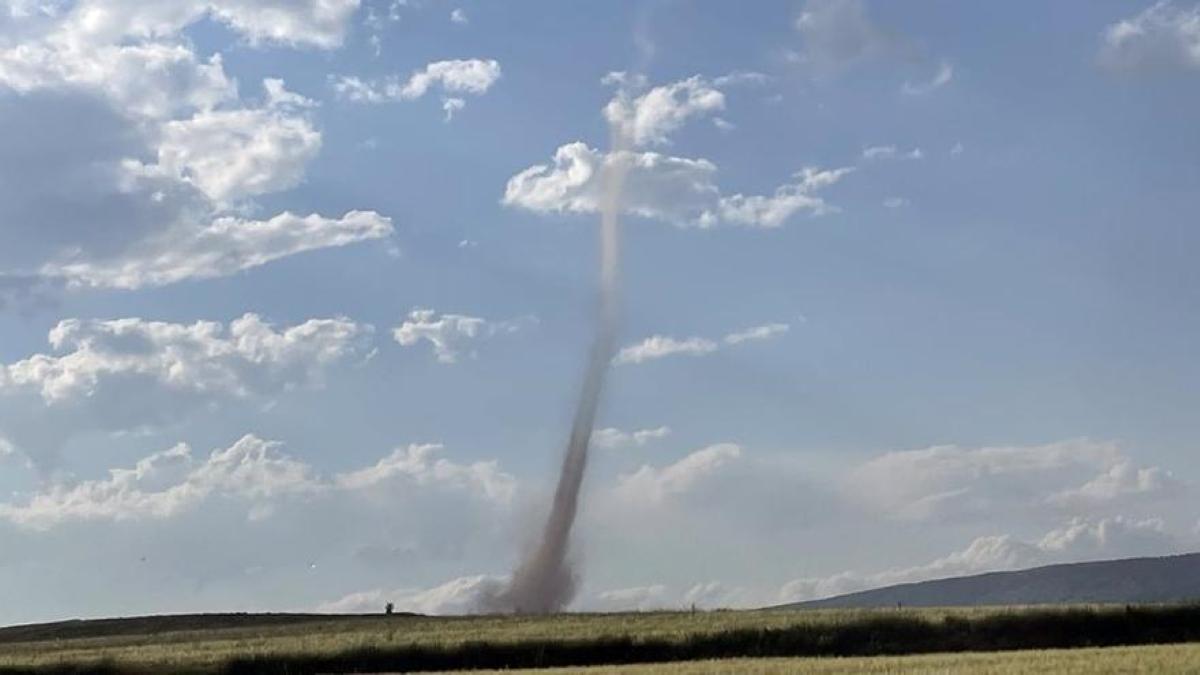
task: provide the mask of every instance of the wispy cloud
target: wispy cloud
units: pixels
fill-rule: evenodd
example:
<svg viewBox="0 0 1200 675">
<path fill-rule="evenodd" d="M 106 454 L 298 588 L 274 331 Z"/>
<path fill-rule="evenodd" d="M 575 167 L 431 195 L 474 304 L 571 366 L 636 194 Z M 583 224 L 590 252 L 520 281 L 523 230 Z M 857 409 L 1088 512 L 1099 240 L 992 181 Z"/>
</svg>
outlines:
<svg viewBox="0 0 1200 675">
<path fill-rule="evenodd" d="M 661 427 L 627 431 L 612 427 L 597 429 L 592 436 L 592 443 L 597 447 L 612 449 L 627 447 L 639 447 L 644 446 L 653 441 L 665 438 L 671 433 L 671 429 L 665 425 Z"/>
<path fill-rule="evenodd" d="M 864 160 L 872 161 L 894 159 L 918 160 L 924 158 L 924 152 L 919 148 L 914 148 L 908 151 L 903 151 L 894 145 L 879 145 L 877 146 L 869 146 L 862 151 L 861 155 Z"/>
<path fill-rule="evenodd" d="M 923 95 L 934 91 L 950 83 L 953 79 L 954 75 L 954 71 L 953 67 L 950 63 L 943 61 L 939 66 L 938 70 L 932 78 L 923 82 L 905 82 L 902 86 L 903 93 L 910 95 Z"/>
<path fill-rule="evenodd" d="M 375 104 L 394 101 L 410 101 L 418 99 L 435 89 L 444 92 L 443 107 L 448 119 L 466 105 L 463 95 L 479 96 L 488 92 L 502 76 L 502 70 L 498 61 L 481 59 L 460 59 L 434 62 L 412 73 L 405 79 L 393 76 L 380 79 L 364 80 L 355 76 L 333 76 L 330 81 L 337 95 L 342 99 L 353 102 Z"/>
<path fill-rule="evenodd" d="M 685 356 L 700 357 L 717 352 L 723 345 L 732 346 L 754 341 L 761 341 L 776 338 L 788 332 L 790 325 L 783 323 L 772 323 L 752 327 L 725 335 L 719 341 L 700 337 L 691 337 L 680 339 L 668 336 L 654 335 L 634 344 L 622 348 L 612 362 L 616 365 L 637 364 L 673 356 Z"/>
</svg>

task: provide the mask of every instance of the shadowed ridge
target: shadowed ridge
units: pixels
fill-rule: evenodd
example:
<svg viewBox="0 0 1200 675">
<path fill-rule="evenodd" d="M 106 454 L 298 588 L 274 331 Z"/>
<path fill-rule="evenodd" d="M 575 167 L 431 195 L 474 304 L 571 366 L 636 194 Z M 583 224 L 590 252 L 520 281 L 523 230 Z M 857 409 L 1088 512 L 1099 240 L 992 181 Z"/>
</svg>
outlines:
<svg viewBox="0 0 1200 675">
<path fill-rule="evenodd" d="M 810 601 L 780 605 L 779 608 L 861 608 L 906 606 L 923 607 L 1065 604 L 1174 603 L 1200 599 L 1200 552 L 1180 555 L 1059 564 L 1016 571 L 999 572 L 895 585 Z"/>
<path fill-rule="evenodd" d="M 382 619 L 384 614 L 353 615 L 335 614 L 269 613 L 203 613 L 196 614 L 156 615 L 136 617 L 92 619 L 76 619 L 45 623 L 19 625 L 0 628 L 0 644 L 22 642 L 146 635 L 176 632 L 279 626 L 328 621 Z M 392 616 L 421 616 L 409 613 L 397 613 Z"/>
</svg>

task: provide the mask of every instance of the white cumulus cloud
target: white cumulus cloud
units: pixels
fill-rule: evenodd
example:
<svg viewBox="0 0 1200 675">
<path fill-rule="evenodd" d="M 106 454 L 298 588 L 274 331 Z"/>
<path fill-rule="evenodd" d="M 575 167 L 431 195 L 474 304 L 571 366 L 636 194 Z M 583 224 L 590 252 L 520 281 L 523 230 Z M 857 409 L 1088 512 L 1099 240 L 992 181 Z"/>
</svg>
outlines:
<svg viewBox="0 0 1200 675">
<path fill-rule="evenodd" d="M 439 456 L 443 447 L 436 444 L 415 444 L 399 449 L 372 466 L 326 477 L 305 462 L 284 452 L 283 444 L 248 434 L 227 448 L 216 449 L 204 458 L 197 459 L 187 445 L 181 444 L 138 460 L 133 467 L 111 469 L 104 478 L 51 484 L 19 501 L 0 503 L 0 518 L 23 528 L 43 531 L 69 523 L 84 521 L 117 522 L 173 519 L 223 499 L 239 502 L 247 519 L 274 516 L 292 497 L 368 505 L 396 500 L 391 493 L 408 492 L 404 497 L 446 498 L 478 501 L 493 509 L 508 507 L 516 489 L 515 479 L 501 470 L 495 461 L 460 464 Z"/>
<path fill-rule="evenodd" d="M 1200 69 L 1200 4 L 1187 7 L 1170 0 L 1160 0 L 1133 17 L 1121 20 L 1107 27 L 1103 33 L 1099 59 L 1103 64 L 1118 70 L 1138 70 L 1166 68 Z"/>
<path fill-rule="evenodd" d="M 717 351 L 719 347 L 716 342 L 704 338 L 694 337 L 679 339 L 668 336 L 654 335 L 638 343 L 622 348 L 614 358 L 613 363 L 617 365 L 632 364 L 637 364 L 676 355 L 701 356 Z"/>
<path fill-rule="evenodd" d="M 501 78 L 502 70 L 498 61 L 482 59 L 457 59 L 429 63 L 423 68 L 412 73 L 404 80 L 396 76 L 367 80 L 352 76 L 340 76 L 332 78 L 332 84 L 339 97 L 352 102 L 376 104 L 391 101 L 412 101 L 423 97 L 432 90 L 436 89 L 443 93 L 443 107 L 447 121 L 466 104 L 463 95 L 483 95 Z"/>
<path fill-rule="evenodd" d="M 489 606 L 505 588 L 506 579 L 499 577 L 475 575 L 455 579 L 435 587 L 426 589 L 413 588 L 387 589 L 377 589 L 353 593 L 318 606 L 315 611 L 337 613 L 374 613 L 382 611 L 387 602 L 393 603 L 396 610 L 432 615 L 459 615 L 477 613 Z"/>
<path fill-rule="evenodd" d="M 219 52 L 203 56 L 186 36 L 187 28 L 207 18 L 223 23 L 253 46 L 338 47 L 358 0 L 205 0 L 168 0 L 153 2 L 83 0 L 48 11 L 16 12 L 0 46 L 0 90 L 21 94 L 0 111 L 0 125 L 10 132 L 0 143 L 0 206 L 0 276 L 66 281 L 66 285 L 129 288 L 230 274 L 292 253 L 346 241 L 351 222 L 319 215 L 269 217 L 251 227 L 234 227 L 255 206 L 247 200 L 296 187 L 321 147 L 321 134 L 310 117 L 315 103 L 285 88 L 282 79 L 266 78 L 258 104 L 243 99 Z M 259 236 L 290 223 L 306 241 L 281 248 L 277 236 Z M 186 259 L 197 253 L 211 253 L 216 265 L 189 264 Z M 332 231 L 313 231 L 313 225 L 330 227 Z"/>
<path fill-rule="evenodd" d="M 208 196 L 218 202 L 279 191 L 293 187 L 301 182 L 308 164 L 321 148 L 321 136 L 307 119 L 291 112 L 294 106 L 302 105 L 308 100 L 282 88 L 281 81 L 271 80 L 275 84 L 268 89 L 270 98 L 268 106 L 260 109 L 220 110 L 201 111 L 190 118 L 170 121 L 163 125 L 161 140 L 157 150 L 159 165 L 168 172 L 195 185 Z"/>
<path fill-rule="evenodd" d="M 607 590 L 597 593 L 593 604 L 601 611 L 644 611 L 668 608 L 667 587 L 661 584 L 647 586 L 641 586 Z"/>
<path fill-rule="evenodd" d="M 643 217 L 665 221 L 681 227 L 710 227 L 728 225 L 758 228 L 778 228 L 798 214 L 822 215 L 837 210 L 818 195 L 819 191 L 834 184 L 852 170 L 848 168 L 826 170 L 807 168 L 797 173 L 792 181 L 780 186 L 770 195 L 723 195 L 715 182 L 716 166 L 707 160 L 675 157 L 652 152 L 621 151 L 607 154 L 577 142 L 561 146 L 555 153 L 552 164 L 535 165 L 509 178 L 502 203 L 543 213 L 594 213 L 598 211 L 602 193 L 601 178 L 606 165 L 623 164 L 626 176 L 622 207 L 626 212 Z"/>
<path fill-rule="evenodd" d="M 916 520 L 986 518 L 998 510 L 1021 511 L 1079 511 L 1083 516 L 1101 507 L 1128 507 L 1132 501 L 1169 497 L 1179 489 L 1181 484 L 1160 468 L 1134 466 L 1117 445 L 1083 439 L 1031 446 L 1004 446 L 970 449 L 953 446 L 937 446 L 919 450 L 890 452 L 861 464 L 850 472 L 844 487 L 852 498 L 895 518 Z"/>
<path fill-rule="evenodd" d="M 124 431 L 163 426 L 187 418 L 191 413 L 228 400 L 268 400 L 292 388 L 320 384 L 324 372 L 333 365 L 362 357 L 367 351 L 372 328 L 346 319 L 316 319 L 278 330 L 255 314 L 248 314 L 225 325 L 217 322 L 182 324 L 148 321 L 136 318 L 105 321 L 69 319 L 60 322 L 48 335 L 54 354 L 38 354 L 0 367 L 0 436 L 25 453 L 50 453 L 67 438 L 87 430 Z"/>
<path fill-rule="evenodd" d="M 688 119 L 706 116 L 723 110 L 725 106 L 725 95 L 701 76 L 694 76 L 685 80 L 655 87 L 637 96 L 628 95 L 623 88 L 604 110 L 605 117 L 616 131 L 637 146 L 669 143 L 669 135 L 679 129 Z"/>
<path fill-rule="evenodd" d="M 202 279 L 229 275 L 263 265 L 274 260 L 299 253 L 388 237 L 394 232 L 390 219 L 371 211 L 352 211 L 339 218 L 328 218 L 313 213 L 303 217 L 286 211 L 267 220 L 249 220 L 234 216 L 221 216 L 204 227 L 183 227 L 166 230 L 110 257 L 71 256 L 45 263 L 40 270 L 42 276 L 65 280 L 69 285 L 131 289 L 168 284 L 188 279 Z"/>
<path fill-rule="evenodd" d="M 382 484 L 397 477 L 402 477 L 418 485 L 436 484 L 453 487 L 485 496 L 492 501 L 505 504 L 512 501 L 516 488 L 515 479 L 501 471 L 496 461 L 482 461 L 467 465 L 458 464 L 439 456 L 444 448 L 439 444 L 413 444 L 398 449 L 372 466 L 337 476 L 335 482 L 340 487 L 354 489 Z"/>
<path fill-rule="evenodd" d="M 695 451 L 675 463 L 662 467 L 644 465 L 633 473 L 620 476 L 614 490 L 614 496 L 628 503 L 642 503 L 657 505 L 691 491 L 708 479 L 720 473 L 726 465 L 736 461 L 742 456 L 742 447 L 731 443 L 720 443 Z"/>
<path fill-rule="evenodd" d="M 0 504 L 0 518 L 27 528 L 43 530 L 68 521 L 163 519 L 172 517 L 215 495 L 231 495 L 252 500 L 264 500 L 284 494 L 312 491 L 319 488 L 306 465 L 279 452 L 279 445 L 247 435 L 228 448 L 216 450 L 204 461 L 196 462 L 188 445 L 182 444 L 139 460 L 132 468 L 111 469 L 107 478 L 82 481 L 72 485 L 54 484 L 44 491 L 33 495 L 24 504 Z"/>
<path fill-rule="evenodd" d="M 433 348 L 436 359 L 441 363 L 450 364 L 457 362 L 464 353 L 474 357 L 474 351 L 469 347 L 475 342 L 501 334 L 513 333 L 519 330 L 522 322 L 518 320 L 504 321 L 491 321 L 478 317 L 456 314 L 439 314 L 433 309 L 417 308 L 411 311 L 405 321 L 393 329 L 393 339 L 404 347 L 414 346 L 423 341 L 429 342 Z"/>
<path fill-rule="evenodd" d="M 225 24 L 252 44 L 263 45 L 271 43 L 331 49 L 341 45 L 350 19 L 359 7 L 359 0 L 160 0 L 151 4 L 134 0 L 84 0 L 73 5 L 64 17 L 65 28 L 78 40 L 117 42 L 124 38 L 163 38 L 174 34 L 208 16 Z"/>
</svg>

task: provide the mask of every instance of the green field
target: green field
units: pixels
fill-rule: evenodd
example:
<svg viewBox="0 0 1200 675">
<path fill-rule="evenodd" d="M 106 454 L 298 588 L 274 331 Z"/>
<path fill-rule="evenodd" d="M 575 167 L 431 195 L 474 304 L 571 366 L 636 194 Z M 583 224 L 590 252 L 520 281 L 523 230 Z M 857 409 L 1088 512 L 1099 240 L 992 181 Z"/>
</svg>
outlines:
<svg viewBox="0 0 1200 675">
<path fill-rule="evenodd" d="M 65 624 L 0 630 L 0 673 L 100 672 L 123 673 L 280 673 L 355 672 L 682 662 L 698 663 L 670 666 L 663 672 L 699 672 L 687 668 L 725 667 L 735 662 L 702 663 L 705 659 L 741 657 L 853 656 L 1170 643 L 1200 641 L 1200 606 L 1156 607 L 1083 607 L 1055 609 L 740 611 L 609 614 L 572 614 L 548 617 L 427 617 L 199 616 Z M 784 662 L 761 659 L 748 664 L 765 672 L 799 663 L 815 672 L 846 672 L 821 668 L 857 667 L 853 661 L 824 658 Z M 933 665 L 940 658 L 962 661 L 1060 658 L 1051 652 L 997 655 L 974 653 L 895 662 Z M 1196 651 L 1189 647 L 1160 652 L 1129 650 L 1127 658 L 1163 658 L 1195 664 Z M 1082 650 L 1061 657 L 1090 659 Z"/>
</svg>

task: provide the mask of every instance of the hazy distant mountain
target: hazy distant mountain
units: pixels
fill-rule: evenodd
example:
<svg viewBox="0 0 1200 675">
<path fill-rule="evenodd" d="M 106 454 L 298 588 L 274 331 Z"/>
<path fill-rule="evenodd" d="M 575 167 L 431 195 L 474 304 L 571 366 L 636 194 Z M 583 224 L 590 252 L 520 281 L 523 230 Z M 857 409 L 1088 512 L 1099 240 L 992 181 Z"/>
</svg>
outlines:
<svg viewBox="0 0 1200 675">
<path fill-rule="evenodd" d="M 1200 600 L 1200 553 L 1182 555 L 1054 565 L 1013 572 L 1001 572 L 897 585 L 818 600 L 784 605 L 789 608 L 852 608 L 906 606 L 952 606 L 1081 603 L 1149 603 Z"/>
</svg>

